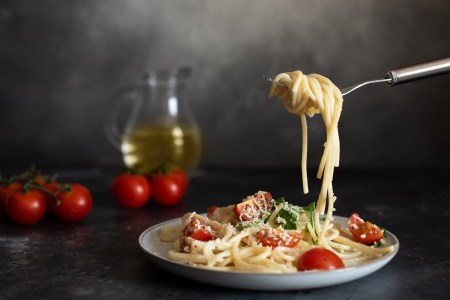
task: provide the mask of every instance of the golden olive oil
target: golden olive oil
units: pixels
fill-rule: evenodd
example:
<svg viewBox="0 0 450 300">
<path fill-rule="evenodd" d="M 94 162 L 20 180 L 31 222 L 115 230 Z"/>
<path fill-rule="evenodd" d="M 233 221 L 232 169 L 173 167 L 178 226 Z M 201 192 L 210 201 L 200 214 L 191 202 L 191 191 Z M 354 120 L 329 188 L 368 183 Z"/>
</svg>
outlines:
<svg viewBox="0 0 450 300">
<path fill-rule="evenodd" d="M 136 169 L 142 172 L 147 172 L 159 167 L 165 163 L 172 163 L 187 170 L 196 167 L 200 159 L 201 153 L 201 139 L 199 131 L 195 129 L 176 126 L 152 125 L 144 125 L 135 128 L 123 139 L 122 150 L 124 161 L 127 167 Z"/>
</svg>

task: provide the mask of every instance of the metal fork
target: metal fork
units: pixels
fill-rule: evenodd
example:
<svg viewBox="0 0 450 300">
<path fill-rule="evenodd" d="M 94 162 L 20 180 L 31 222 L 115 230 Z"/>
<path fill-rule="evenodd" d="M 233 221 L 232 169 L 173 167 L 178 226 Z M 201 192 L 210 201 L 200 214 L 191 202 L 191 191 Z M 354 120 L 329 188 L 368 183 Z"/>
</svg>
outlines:
<svg viewBox="0 0 450 300">
<path fill-rule="evenodd" d="M 426 62 L 403 67 L 392 69 L 387 72 L 384 78 L 375 79 L 362 82 L 340 89 L 343 96 L 348 94 L 363 86 L 370 84 L 384 82 L 388 83 L 392 86 L 421 79 L 443 74 L 450 72 L 450 57 Z M 285 88 L 288 87 L 282 83 L 280 83 L 275 81 L 271 78 L 264 75 L 262 76 L 267 80 Z"/>
</svg>

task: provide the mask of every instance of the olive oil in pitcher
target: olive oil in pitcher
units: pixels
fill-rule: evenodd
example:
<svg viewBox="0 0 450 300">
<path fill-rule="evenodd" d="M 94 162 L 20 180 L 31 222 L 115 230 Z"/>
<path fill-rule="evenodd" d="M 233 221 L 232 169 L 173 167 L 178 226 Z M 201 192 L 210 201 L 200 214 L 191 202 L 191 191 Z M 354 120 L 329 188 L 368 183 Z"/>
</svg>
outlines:
<svg viewBox="0 0 450 300">
<path fill-rule="evenodd" d="M 109 139 L 121 152 L 126 167 L 144 173 L 151 171 L 167 163 L 188 170 L 197 167 L 201 158 L 202 148 L 201 135 L 195 119 L 191 114 L 189 104 L 183 96 L 183 92 L 186 81 L 192 71 L 188 67 L 161 70 L 150 70 L 132 87 L 123 91 L 119 96 L 120 100 L 113 110 L 107 128 L 107 135 Z M 127 104 L 129 113 L 123 126 L 118 125 L 120 117 L 124 113 Z"/>
<path fill-rule="evenodd" d="M 122 145 L 122 151 L 125 163 L 129 168 L 133 168 L 143 172 L 147 172 L 157 168 L 163 164 L 169 162 L 184 169 L 191 169 L 197 166 L 201 155 L 201 140 L 199 131 L 194 128 L 190 128 L 178 126 L 150 125 L 144 125 L 133 129 L 124 139 Z"/>
</svg>

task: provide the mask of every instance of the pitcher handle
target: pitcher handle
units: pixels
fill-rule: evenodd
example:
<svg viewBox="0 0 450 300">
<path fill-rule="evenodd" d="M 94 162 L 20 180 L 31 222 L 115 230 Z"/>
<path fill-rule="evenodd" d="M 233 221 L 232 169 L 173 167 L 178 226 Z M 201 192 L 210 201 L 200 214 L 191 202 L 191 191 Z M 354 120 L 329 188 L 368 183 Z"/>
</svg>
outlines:
<svg viewBox="0 0 450 300">
<path fill-rule="evenodd" d="M 137 99 L 133 99 L 132 94 L 136 92 L 136 85 L 131 87 L 127 87 L 122 89 L 116 94 L 114 98 L 118 98 L 117 102 L 113 104 L 111 108 L 106 115 L 104 123 L 104 131 L 107 139 L 112 146 L 117 150 L 121 151 L 122 138 L 126 124 L 122 126 L 119 125 L 119 117 L 125 104 L 126 103 Z"/>
</svg>

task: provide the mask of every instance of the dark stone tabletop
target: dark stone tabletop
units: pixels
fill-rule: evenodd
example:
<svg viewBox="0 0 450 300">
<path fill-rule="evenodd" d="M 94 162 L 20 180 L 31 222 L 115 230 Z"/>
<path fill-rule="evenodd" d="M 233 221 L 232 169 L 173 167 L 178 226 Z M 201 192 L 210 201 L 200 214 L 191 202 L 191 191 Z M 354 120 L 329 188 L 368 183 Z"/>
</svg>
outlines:
<svg viewBox="0 0 450 300">
<path fill-rule="evenodd" d="M 311 290 L 268 292 L 231 289 L 213 286 L 179 277 L 155 266 L 139 246 L 138 237 L 147 228 L 163 221 L 179 217 L 187 211 L 204 212 L 209 205 L 227 205 L 239 201 L 244 197 L 259 190 L 269 191 L 276 197 L 283 196 L 289 201 L 300 204 L 306 204 L 315 200 L 320 182 L 313 180 L 314 169 L 310 171 L 311 192 L 304 196 L 301 191 L 301 173 L 297 170 L 274 169 L 256 170 L 197 170 L 191 173 L 189 188 L 182 201 L 174 207 L 161 207 L 151 202 L 141 209 L 127 210 L 118 206 L 111 196 L 111 184 L 118 171 L 95 168 L 84 169 L 59 169 L 60 178 L 85 184 L 92 192 L 94 199 L 94 208 L 87 218 L 77 223 L 65 223 L 51 219 L 43 220 L 34 225 L 24 226 L 13 224 L 4 219 L 0 221 L 0 299 L 230 299 L 447 299 L 450 292 L 450 228 L 448 224 L 450 213 L 450 172 L 436 171 L 405 171 L 383 170 L 373 171 L 336 169 L 334 181 L 334 189 L 337 196 L 336 215 L 346 216 L 354 212 L 384 227 L 396 235 L 400 241 L 400 250 L 393 260 L 380 270 L 363 278 L 340 285 Z"/>
</svg>

